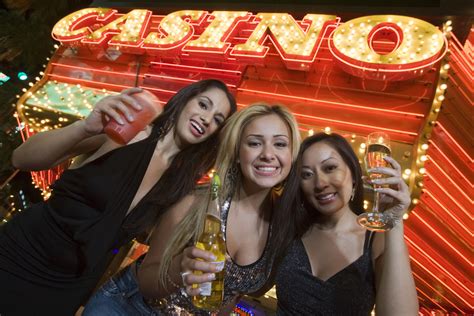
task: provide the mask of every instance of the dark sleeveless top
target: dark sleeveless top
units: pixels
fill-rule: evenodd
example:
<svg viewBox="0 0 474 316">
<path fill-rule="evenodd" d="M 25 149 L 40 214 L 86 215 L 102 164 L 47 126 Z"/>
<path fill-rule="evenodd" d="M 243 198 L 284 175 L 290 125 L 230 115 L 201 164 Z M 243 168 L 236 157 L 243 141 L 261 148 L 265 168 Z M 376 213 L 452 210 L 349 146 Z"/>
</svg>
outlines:
<svg viewBox="0 0 474 316">
<path fill-rule="evenodd" d="M 224 294 L 223 306 L 232 301 L 236 296 L 241 295 L 250 294 L 258 291 L 266 284 L 270 274 L 273 260 L 273 256 L 268 251 L 268 247 L 272 228 L 270 224 L 267 238 L 267 242 L 260 258 L 248 265 L 239 265 L 232 260 L 229 256 L 225 263 Z M 166 315 L 179 315 L 183 310 L 196 316 L 203 315 L 209 315 L 210 313 L 204 310 L 200 310 L 194 307 L 190 299 L 182 289 L 174 293 L 164 300 L 168 303 L 160 308 L 154 308 L 158 311 Z M 222 224 L 225 237 L 227 225 L 227 219 L 231 203 L 231 198 L 228 198 L 223 204 L 221 210 Z"/>
<path fill-rule="evenodd" d="M 49 288 L 64 289 L 63 293 L 70 293 L 70 302 L 64 305 L 70 305 L 74 310 L 92 290 L 102 275 L 113 254 L 113 249 L 119 247 L 133 238 L 137 232 L 124 229 L 124 227 L 132 227 L 135 220 L 145 212 L 150 211 L 150 205 L 145 201 L 150 195 L 151 190 L 126 217 L 127 212 L 143 178 L 154 151 L 159 136 L 158 128 L 154 127 L 148 138 L 129 145 L 117 148 L 78 168 L 66 170 L 52 186 L 52 194 L 48 201 L 37 204 L 19 214 L 0 228 L 0 272 L 10 278 L 15 277 L 41 287 L 42 291 L 35 290 L 31 295 L 43 295 L 47 297 Z M 22 287 L 22 293 L 28 293 L 29 289 Z M 0 273 L 0 284 L 4 285 Z M 24 300 L 17 304 L 28 304 Z"/>
<path fill-rule="evenodd" d="M 313 276 L 309 259 L 301 239 L 294 241 L 278 269 L 276 280 L 276 289 L 278 301 L 277 315 L 309 315 L 313 316 L 320 315 L 370 315 L 375 302 L 375 278 L 371 255 L 371 251 L 374 233 L 367 231 L 365 238 L 363 254 L 355 261 L 325 281 Z"/>
</svg>

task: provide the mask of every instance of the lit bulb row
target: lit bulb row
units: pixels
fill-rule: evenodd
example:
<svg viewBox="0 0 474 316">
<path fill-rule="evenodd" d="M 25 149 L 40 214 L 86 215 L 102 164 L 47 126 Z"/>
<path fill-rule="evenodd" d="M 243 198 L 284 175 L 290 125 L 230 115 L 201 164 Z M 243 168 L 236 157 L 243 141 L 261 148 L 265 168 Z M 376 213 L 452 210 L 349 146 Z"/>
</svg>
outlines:
<svg viewBox="0 0 474 316">
<path fill-rule="evenodd" d="M 52 33 L 56 39 L 60 39 L 63 40 L 63 38 L 78 36 L 89 32 L 88 28 L 86 27 L 71 31 L 71 27 L 75 24 L 80 24 L 80 19 L 84 18 L 92 14 L 97 14 L 101 17 L 105 16 L 106 13 L 112 10 L 105 8 L 86 8 L 73 13 L 60 20 L 53 28 Z"/>
<path fill-rule="evenodd" d="M 121 18 L 122 20 L 126 18 L 126 22 L 123 26 L 119 26 L 120 34 L 113 37 L 111 40 L 115 42 L 140 42 L 146 26 L 145 19 L 150 15 L 149 11 L 145 10 L 133 10 Z"/>
<path fill-rule="evenodd" d="M 233 24 L 237 23 L 239 18 L 245 17 L 249 13 L 245 11 L 235 12 L 220 11 L 218 12 L 213 12 L 214 19 L 211 23 L 199 37 L 198 39 L 190 41 L 185 46 L 196 47 L 204 47 L 223 48 L 225 45 L 225 43 L 220 41 L 222 40 Z"/>
<path fill-rule="evenodd" d="M 88 114 L 93 108 L 94 104 L 103 97 L 111 94 L 104 89 L 100 92 L 96 90 L 85 89 L 79 84 L 58 83 L 57 81 L 49 81 L 34 93 L 30 91 L 26 94 L 27 98 L 24 101 L 18 108 L 30 127 L 37 131 L 44 131 L 59 128 L 69 124 L 70 120 L 66 117 L 59 116 L 61 112 L 78 118 L 82 118 Z"/>
<path fill-rule="evenodd" d="M 337 17 L 328 15 L 320 15 L 308 14 L 302 19 L 311 23 L 308 29 L 305 33 L 292 17 L 288 14 L 265 13 L 257 15 L 261 20 L 247 41 L 243 44 L 236 45 L 234 50 L 241 51 L 253 51 L 262 52 L 264 48 L 260 43 L 268 28 L 276 39 L 278 44 L 282 47 L 285 53 L 303 56 L 310 56 L 317 41 L 322 27 L 326 21 L 334 20 Z"/>
<path fill-rule="evenodd" d="M 160 28 L 168 35 L 164 37 L 160 34 L 156 32 L 150 32 L 144 41 L 144 46 L 167 45 L 174 44 L 183 40 L 191 34 L 192 30 L 191 26 L 187 22 L 182 19 L 182 17 L 189 16 L 191 20 L 195 21 L 199 19 L 206 11 L 195 11 L 187 10 L 185 11 L 178 11 L 168 15 L 160 22 Z"/>
<path fill-rule="evenodd" d="M 365 17 L 356 19 L 344 24 L 336 29 L 333 39 L 335 48 L 344 54 L 354 59 L 372 63 L 391 64 L 393 63 L 400 64 L 412 63 L 425 60 L 430 57 L 435 55 L 440 51 L 444 44 L 443 35 L 436 27 L 424 21 L 412 18 L 401 16 L 396 17 L 397 21 L 396 25 L 402 30 L 403 34 L 397 44 L 398 48 L 387 54 L 379 54 L 371 48 L 369 35 L 373 28 L 381 23 L 392 22 L 394 17 L 388 16 L 373 16 L 370 18 Z"/>
<path fill-rule="evenodd" d="M 113 32 L 120 32 L 120 34 L 113 37 L 112 40 L 116 41 L 125 42 L 136 42 L 140 37 L 140 32 L 143 28 L 145 19 L 147 15 L 147 10 L 133 10 L 128 13 L 106 25 L 96 30 L 91 34 L 84 39 L 84 43 L 96 42 L 101 41 L 106 33 Z M 122 24 L 125 20 L 125 24 Z"/>
<path fill-rule="evenodd" d="M 447 88 L 448 73 L 450 66 L 448 62 L 449 56 L 449 50 L 448 53 L 441 62 L 440 71 L 439 69 L 440 74 L 430 110 L 428 114 L 416 147 L 416 158 L 414 162 L 414 168 L 415 172 L 404 170 L 404 177 L 410 178 L 413 184 L 413 192 L 416 197 L 412 199 L 412 205 L 415 205 L 419 203 L 419 197 L 422 192 L 424 176 L 426 173 L 425 164 L 429 159 L 427 152 L 429 148 L 428 142 L 431 137 L 433 129 L 434 128 L 441 109 L 442 104 L 445 99 L 445 95 Z M 445 36 L 449 37 L 448 33 L 452 30 L 447 27 L 451 25 L 452 21 L 447 21 L 442 28 L 445 30 Z"/>
</svg>

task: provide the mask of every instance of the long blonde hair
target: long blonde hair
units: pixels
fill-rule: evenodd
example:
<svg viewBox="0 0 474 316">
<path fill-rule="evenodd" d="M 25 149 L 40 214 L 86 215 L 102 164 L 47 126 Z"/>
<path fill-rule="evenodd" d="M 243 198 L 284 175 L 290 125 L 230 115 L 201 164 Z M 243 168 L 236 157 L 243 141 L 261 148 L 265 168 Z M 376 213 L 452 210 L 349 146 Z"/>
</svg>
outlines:
<svg viewBox="0 0 474 316">
<path fill-rule="evenodd" d="M 282 119 L 288 127 L 290 132 L 292 163 L 296 159 L 300 142 L 300 135 L 298 130 L 298 126 L 295 119 L 289 110 L 282 106 L 278 105 L 269 105 L 259 103 L 247 107 L 233 114 L 226 122 L 220 134 L 220 142 L 216 162 L 216 171 L 220 178 L 224 179 L 220 197 L 221 201 L 235 195 L 236 188 L 240 187 L 241 181 L 241 172 L 236 163 L 239 156 L 239 150 L 243 129 L 256 118 L 268 115 L 276 115 Z M 166 287 L 167 274 L 172 261 L 175 256 L 181 253 L 184 248 L 192 242 L 196 242 L 203 229 L 203 225 L 206 213 L 206 198 L 201 198 L 178 225 L 163 253 L 158 273 L 160 282 L 163 287 Z M 194 191 L 198 195 L 202 195 L 205 188 L 199 187 Z"/>
</svg>

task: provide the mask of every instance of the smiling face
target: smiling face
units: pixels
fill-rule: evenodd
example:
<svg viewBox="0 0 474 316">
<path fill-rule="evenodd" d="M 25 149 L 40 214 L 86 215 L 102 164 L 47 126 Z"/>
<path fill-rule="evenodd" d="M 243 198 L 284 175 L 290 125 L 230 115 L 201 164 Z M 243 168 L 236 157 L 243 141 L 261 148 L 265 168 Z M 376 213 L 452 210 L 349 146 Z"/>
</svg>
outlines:
<svg viewBox="0 0 474 316">
<path fill-rule="evenodd" d="M 276 114 L 270 114 L 255 118 L 244 129 L 242 135 L 239 148 L 239 158 L 242 175 L 242 184 L 249 189 L 269 189 L 275 186 L 281 182 L 287 177 L 291 167 L 291 142 L 289 126 Z"/>
<path fill-rule="evenodd" d="M 351 197 L 353 184 L 351 171 L 339 153 L 331 146 L 324 142 L 313 143 L 303 154 L 302 159 L 301 179 L 300 183 L 306 202 L 316 209 L 323 215 L 331 215 L 343 210 L 351 211 L 348 204 Z"/>
<path fill-rule="evenodd" d="M 225 92 L 218 88 L 212 87 L 205 91 L 190 99 L 179 116 L 176 126 L 176 133 L 177 143 L 183 146 L 195 144 L 202 142 L 212 135 L 224 123 L 225 119 L 229 116 L 231 109 L 229 101 Z"/>
</svg>

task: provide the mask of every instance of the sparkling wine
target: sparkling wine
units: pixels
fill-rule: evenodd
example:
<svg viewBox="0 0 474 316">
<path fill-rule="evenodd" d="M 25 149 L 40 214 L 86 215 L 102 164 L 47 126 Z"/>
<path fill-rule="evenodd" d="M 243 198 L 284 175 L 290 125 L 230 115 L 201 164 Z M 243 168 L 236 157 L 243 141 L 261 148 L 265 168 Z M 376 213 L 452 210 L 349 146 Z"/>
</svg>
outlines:
<svg viewBox="0 0 474 316">
<path fill-rule="evenodd" d="M 218 195 L 220 184 L 219 176 L 213 175 L 210 191 L 210 195 L 204 227 L 204 231 L 199 238 L 196 247 L 211 252 L 215 255 L 216 259 L 215 264 L 221 264 L 224 268 L 226 247 L 222 230 L 220 215 L 220 205 Z M 196 307 L 210 311 L 215 311 L 220 308 L 223 300 L 224 282 L 224 269 L 222 269 L 221 272 L 215 273 L 216 277 L 213 281 L 200 284 L 201 294 L 193 297 L 193 303 Z M 202 273 L 200 271 L 193 272 L 196 274 Z"/>
<path fill-rule="evenodd" d="M 391 152 L 389 147 L 383 144 L 370 144 L 367 149 L 366 160 L 367 168 L 388 167 L 389 163 L 384 159 L 385 156 L 389 156 Z M 382 176 L 384 175 L 375 173 L 370 173 L 370 177 L 371 179 L 384 177 Z"/>
</svg>

